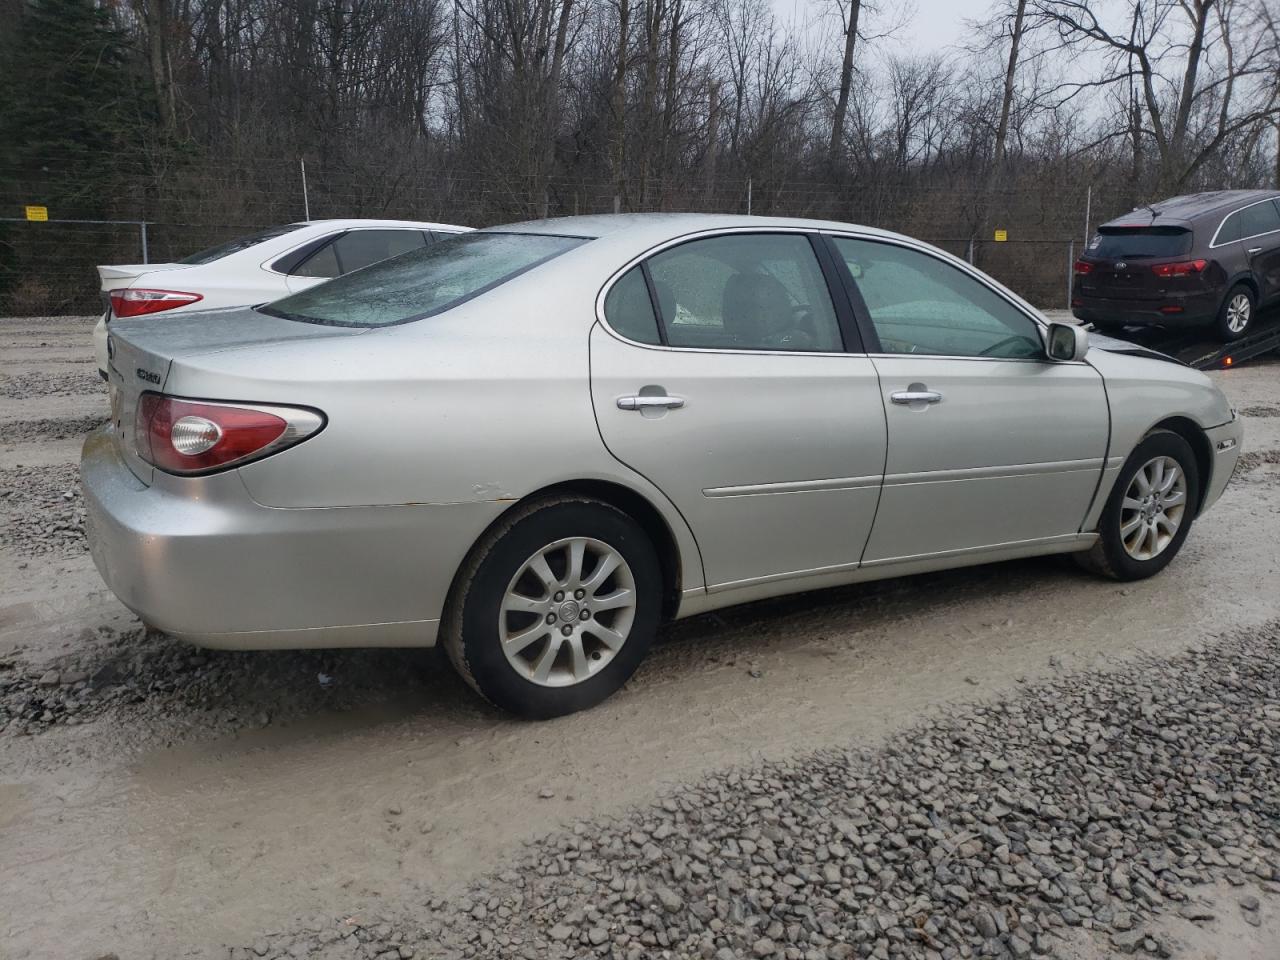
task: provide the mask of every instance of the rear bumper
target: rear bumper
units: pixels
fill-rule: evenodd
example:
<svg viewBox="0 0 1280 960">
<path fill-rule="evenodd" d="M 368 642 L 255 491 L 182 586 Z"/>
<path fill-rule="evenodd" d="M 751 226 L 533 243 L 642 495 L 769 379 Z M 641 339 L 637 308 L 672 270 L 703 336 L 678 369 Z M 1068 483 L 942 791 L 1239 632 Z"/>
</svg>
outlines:
<svg viewBox="0 0 1280 960">
<path fill-rule="evenodd" d="M 1158 325 L 1171 328 L 1197 327 L 1211 324 L 1216 321 L 1221 295 L 1214 290 L 1180 296 L 1172 295 L 1161 299 L 1149 300 L 1133 300 L 1113 299 L 1076 294 L 1072 298 L 1072 314 L 1081 321 L 1114 326 L 1129 325 Z M 1161 307 L 1180 307 L 1180 312 L 1163 313 Z"/>
<path fill-rule="evenodd" d="M 118 452 L 113 431 L 107 426 L 90 434 L 83 448 L 81 466 L 91 555 L 104 580 L 121 601 L 151 627 L 204 646 L 243 649 L 351 646 L 433 646 L 444 602 L 455 571 L 476 537 L 505 505 L 494 503 L 305 509 L 268 508 L 254 502 L 235 471 L 204 478 L 177 478 L 157 472 L 150 487 L 131 474 Z"/>
</svg>

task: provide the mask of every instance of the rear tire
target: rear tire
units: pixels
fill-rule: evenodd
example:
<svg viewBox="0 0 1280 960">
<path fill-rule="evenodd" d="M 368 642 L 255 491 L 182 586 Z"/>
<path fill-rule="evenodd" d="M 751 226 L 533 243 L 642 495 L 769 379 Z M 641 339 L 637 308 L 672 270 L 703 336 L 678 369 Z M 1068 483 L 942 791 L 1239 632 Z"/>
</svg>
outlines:
<svg viewBox="0 0 1280 960">
<path fill-rule="evenodd" d="M 1232 342 L 1246 335 L 1252 328 L 1257 306 L 1256 298 L 1250 287 L 1243 283 L 1232 286 L 1219 309 L 1216 325 L 1218 333 L 1223 342 Z"/>
<path fill-rule="evenodd" d="M 1170 431 L 1158 430 L 1152 432 L 1139 443 L 1121 469 L 1099 521 L 1099 540 L 1091 550 L 1076 555 L 1077 561 L 1088 570 L 1116 580 L 1129 581 L 1150 577 L 1164 569 L 1178 553 L 1190 530 L 1199 498 L 1200 479 L 1194 453 L 1184 437 Z"/>
<path fill-rule="evenodd" d="M 653 641 L 660 620 L 662 579 L 656 550 L 642 528 L 631 517 L 606 502 L 570 495 L 541 500 L 518 508 L 475 547 L 460 572 L 442 629 L 443 645 L 454 667 L 472 688 L 500 708 L 529 719 L 545 719 L 592 707 L 619 689 L 634 672 Z"/>
</svg>

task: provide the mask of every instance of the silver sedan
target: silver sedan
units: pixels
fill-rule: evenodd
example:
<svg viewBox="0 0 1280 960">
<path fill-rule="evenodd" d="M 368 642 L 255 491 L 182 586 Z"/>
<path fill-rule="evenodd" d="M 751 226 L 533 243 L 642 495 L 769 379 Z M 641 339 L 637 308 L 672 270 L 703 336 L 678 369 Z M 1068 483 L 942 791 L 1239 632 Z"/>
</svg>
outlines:
<svg viewBox="0 0 1280 960">
<path fill-rule="evenodd" d="M 443 645 L 464 679 L 497 705 L 532 718 L 562 714 L 600 702 L 629 678 L 665 620 L 783 593 L 1042 554 L 1069 553 L 1110 578 L 1147 578 L 1173 560 L 1196 518 L 1223 493 L 1240 451 L 1242 428 L 1224 396 L 1199 372 L 1121 342 L 1092 340 L 1078 327 L 1047 322 L 1032 306 L 966 263 L 907 237 L 840 223 L 701 215 L 623 215 L 540 221 L 464 234 L 261 307 L 117 321 L 110 328 L 112 422 L 86 440 L 82 463 L 94 559 L 107 583 L 147 624 L 200 645 L 237 648 Z"/>
</svg>

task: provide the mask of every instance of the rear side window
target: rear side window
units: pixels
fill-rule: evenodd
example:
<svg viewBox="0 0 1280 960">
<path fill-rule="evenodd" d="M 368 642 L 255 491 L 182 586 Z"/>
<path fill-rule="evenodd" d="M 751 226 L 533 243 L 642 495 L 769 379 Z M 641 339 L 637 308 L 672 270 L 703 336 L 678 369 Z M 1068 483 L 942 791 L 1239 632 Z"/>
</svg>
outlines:
<svg viewBox="0 0 1280 960">
<path fill-rule="evenodd" d="M 1214 243 L 1220 246 L 1241 239 L 1241 217 L 1238 212 L 1232 214 L 1225 219 L 1217 233 Z"/>
<path fill-rule="evenodd" d="M 298 267 L 290 273 L 294 276 L 316 278 L 333 278 L 338 276 L 341 272 L 334 247 L 334 242 L 329 242 L 310 256 Z"/>
<path fill-rule="evenodd" d="M 1273 201 L 1268 200 L 1240 210 L 1234 215 L 1240 218 L 1241 239 L 1245 239 L 1274 231 L 1280 230 L 1280 215 Z"/>
<path fill-rule="evenodd" d="M 425 246 L 423 234 L 416 230 L 369 230 L 352 230 L 338 238 L 333 245 L 342 273 L 348 273 Z"/>
<path fill-rule="evenodd" d="M 489 232 L 476 232 L 457 236 L 379 263 L 261 307 L 262 312 L 292 320 L 337 326 L 376 327 L 412 321 L 437 314 L 483 293 L 587 241 L 580 237 Z"/>
<path fill-rule="evenodd" d="M 304 224 L 289 224 L 268 229 L 203 250 L 176 262 L 186 265 L 201 265 L 211 263 L 222 258 L 249 248 L 268 240 L 276 238 L 298 230 Z"/>
<path fill-rule="evenodd" d="M 741 234 L 694 240 L 654 255 L 648 263 L 667 341 L 670 346 L 718 349 L 843 352 L 843 342 L 823 273 L 807 236 L 796 234 Z"/>
<path fill-rule="evenodd" d="M 660 344 L 658 324 L 642 268 L 638 266 L 633 268 L 617 281 L 606 296 L 604 308 L 605 317 L 609 324 L 617 333 L 634 341 L 650 344 Z"/>
<path fill-rule="evenodd" d="M 1088 246 L 1087 251 L 1092 256 L 1107 259 L 1134 259 L 1176 257 L 1189 253 L 1192 247 L 1193 237 L 1191 230 L 1175 227 L 1101 227 Z"/>
</svg>

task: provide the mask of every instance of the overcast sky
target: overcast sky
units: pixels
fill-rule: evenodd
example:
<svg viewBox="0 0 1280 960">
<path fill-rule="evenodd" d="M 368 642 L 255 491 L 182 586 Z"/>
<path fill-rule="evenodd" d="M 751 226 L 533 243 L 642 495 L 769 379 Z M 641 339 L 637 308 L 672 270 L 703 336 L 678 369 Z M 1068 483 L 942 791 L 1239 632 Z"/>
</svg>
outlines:
<svg viewBox="0 0 1280 960">
<path fill-rule="evenodd" d="M 879 0 L 877 13 L 870 15 L 864 22 L 868 31 L 874 34 L 880 25 L 897 17 L 904 6 L 909 6 L 915 10 L 906 25 L 892 40 L 899 49 L 923 53 L 933 52 L 949 46 L 962 38 L 965 31 L 965 19 L 980 19 L 986 16 L 994 0 L 910 0 L 905 4 L 899 0 Z M 812 14 L 808 12 L 822 4 L 824 0 L 773 0 L 773 7 L 780 20 L 804 23 Z"/>
</svg>

